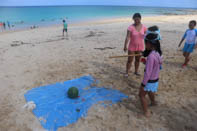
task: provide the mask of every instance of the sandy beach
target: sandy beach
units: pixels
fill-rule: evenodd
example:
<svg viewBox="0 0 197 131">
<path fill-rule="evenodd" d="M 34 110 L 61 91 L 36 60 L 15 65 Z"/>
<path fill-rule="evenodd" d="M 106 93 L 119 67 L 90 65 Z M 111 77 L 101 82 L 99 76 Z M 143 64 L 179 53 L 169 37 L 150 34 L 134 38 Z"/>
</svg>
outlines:
<svg viewBox="0 0 197 131">
<path fill-rule="evenodd" d="M 160 75 L 160 83 L 156 98 L 159 106 L 151 107 L 152 116 L 148 119 L 140 115 L 142 110 L 138 96 L 138 91 L 143 78 L 144 66 L 142 63 L 140 66 L 140 77 L 134 75 L 134 68 L 132 67 L 131 75 L 125 79 L 124 75 L 127 58 L 113 59 L 108 59 L 109 56 L 126 54 L 123 51 L 124 42 L 127 28 L 132 22 L 132 18 L 126 18 L 103 20 L 96 21 L 79 24 L 69 25 L 68 31 L 70 36 L 62 38 L 62 27 L 60 26 L 31 29 L 20 31 L 8 32 L 0 34 L 0 85 L 0 131 L 44 131 L 40 124 L 39 120 L 34 116 L 32 112 L 23 108 L 26 103 L 24 95 L 27 91 L 33 88 L 58 82 L 61 82 L 79 77 L 85 75 L 91 75 L 100 81 L 99 86 L 109 87 L 119 90 L 129 96 L 130 98 L 106 108 L 102 106 L 98 105 L 93 106 L 89 111 L 87 117 L 81 119 L 76 123 L 59 129 L 59 131 L 152 131 L 197 131 L 197 50 L 192 54 L 192 58 L 188 67 L 184 69 L 180 68 L 184 60 L 181 49 L 177 47 L 183 34 L 188 27 L 189 20 L 197 20 L 197 15 L 171 15 L 169 16 L 160 16 L 144 17 L 143 22 L 147 27 L 154 25 L 158 25 L 161 31 L 162 39 L 161 43 L 163 52 L 163 69 Z"/>
</svg>

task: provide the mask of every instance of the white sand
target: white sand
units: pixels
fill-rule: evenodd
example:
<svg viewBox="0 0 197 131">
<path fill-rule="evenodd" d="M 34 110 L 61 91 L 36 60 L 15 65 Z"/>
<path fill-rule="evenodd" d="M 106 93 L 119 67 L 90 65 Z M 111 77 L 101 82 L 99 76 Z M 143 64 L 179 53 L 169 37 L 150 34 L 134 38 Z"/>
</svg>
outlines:
<svg viewBox="0 0 197 131">
<path fill-rule="evenodd" d="M 163 69 L 160 76 L 160 86 L 156 98 L 159 103 L 158 107 L 151 107 L 150 109 L 153 113 L 150 119 L 139 116 L 142 112 L 141 106 L 138 97 L 138 91 L 143 75 L 144 65 L 141 64 L 140 68 L 141 78 L 131 75 L 128 79 L 123 77 L 125 70 L 126 58 L 116 59 L 108 59 L 108 56 L 124 54 L 123 49 L 124 41 L 127 27 L 133 22 L 127 18 L 100 21 L 69 26 L 69 35 L 68 39 L 62 39 L 61 35 L 62 31 L 62 27 L 56 27 L 38 28 L 38 29 L 4 33 L 0 33 L 0 85 L 0 131 L 31 131 L 44 130 L 41 126 L 38 120 L 31 111 L 22 108 L 26 103 L 24 97 L 24 93 L 31 89 L 42 85 L 46 85 L 79 77 L 84 75 L 89 74 L 101 81 L 100 86 L 109 86 L 119 90 L 128 95 L 130 99 L 126 100 L 111 107 L 104 108 L 98 105 L 94 106 L 90 109 L 86 118 L 82 118 L 75 124 L 59 129 L 61 131 L 152 131 L 173 131 L 197 131 L 197 124 L 197 52 L 192 53 L 192 59 L 189 66 L 185 69 L 180 68 L 183 61 L 182 52 L 177 47 L 180 40 L 185 30 L 187 29 L 188 21 L 193 19 L 197 20 L 197 15 L 189 15 L 185 16 L 167 16 L 147 17 L 143 19 L 143 23 L 147 26 L 156 25 L 160 26 L 162 37 L 162 47 L 164 55 L 164 60 Z M 105 47 L 115 47 L 115 49 L 98 50 L 93 48 L 103 48 Z"/>
</svg>

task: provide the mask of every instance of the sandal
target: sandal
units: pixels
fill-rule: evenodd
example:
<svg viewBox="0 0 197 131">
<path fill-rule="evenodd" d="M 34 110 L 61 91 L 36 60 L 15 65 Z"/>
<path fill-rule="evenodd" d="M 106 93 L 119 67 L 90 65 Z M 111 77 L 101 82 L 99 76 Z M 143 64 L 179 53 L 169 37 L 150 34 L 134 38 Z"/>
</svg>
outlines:
<svg viewBox="0 0 197 131">
<path fill-rule="evenodd" d="M 137 72 L 133 73 L 137 76 L 142 76 Z"/>
<path fill-rule="evenodd" d="M 129 76 L 130 75 L 126 73 L 125 75 L 124 73 L 124 77 L 128 78 Z"/>
</svg>

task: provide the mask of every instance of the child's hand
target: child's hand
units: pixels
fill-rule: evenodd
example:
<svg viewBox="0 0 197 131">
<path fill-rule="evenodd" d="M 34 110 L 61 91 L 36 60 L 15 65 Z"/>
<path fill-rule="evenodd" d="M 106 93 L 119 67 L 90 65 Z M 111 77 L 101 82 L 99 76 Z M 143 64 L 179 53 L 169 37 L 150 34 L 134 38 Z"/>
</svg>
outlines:
<svg viewBox="0 0 197 131">
<path fill-rule="evenodd" d="M 197 42 L 194 48 L 195 49 L 197 49 Z"/>
<path fill-rule="evenodd" d="M 178 47 L 180 47 L 185 38 L 182 38 L 182 39 L 179 44 Z"/>
<path fill-rule="evenodd" d="M 144 64 L 146 64 L 146 59 L 145 58 L 141 58 L 141 62 Z"/>
<path fill-rule="evenodd" d="M 125 53 L 127 51 L 127 47 L 125 45 L 124 50 Z"/>
<path fill-rule="evenodd" d="M 181 42 L 178 46 L 179 48 L 181 46 Z"/>
</svg>

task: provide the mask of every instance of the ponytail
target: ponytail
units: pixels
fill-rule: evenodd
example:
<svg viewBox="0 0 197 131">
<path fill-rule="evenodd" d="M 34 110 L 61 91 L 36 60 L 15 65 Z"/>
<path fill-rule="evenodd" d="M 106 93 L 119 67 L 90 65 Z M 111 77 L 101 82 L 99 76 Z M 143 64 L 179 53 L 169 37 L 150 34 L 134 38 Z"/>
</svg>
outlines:
<svg viewBox="0 0 197 131">
<path fill-rule="evenodd" d="M 157 39 L 157 44 L 154 44 L 155 48 L 155 49 L 160 55 L 161 57 L 162 53 L 160 43 L 159 39 L 158 41 Z"/>
</svg>

